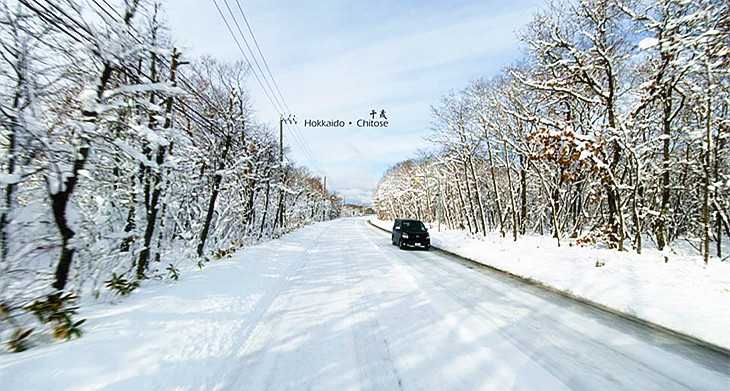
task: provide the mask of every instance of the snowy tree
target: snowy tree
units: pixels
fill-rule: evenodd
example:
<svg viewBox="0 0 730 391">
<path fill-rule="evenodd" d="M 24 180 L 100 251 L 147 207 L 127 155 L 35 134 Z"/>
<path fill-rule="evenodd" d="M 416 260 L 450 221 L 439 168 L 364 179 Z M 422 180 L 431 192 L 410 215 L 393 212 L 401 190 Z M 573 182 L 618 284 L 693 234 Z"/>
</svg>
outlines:
<svg viewBox="0 0 730 391">
<path fill-rule="evenodd" d="M 159 2 L 150 0 L 105 1 L 63 0 L 48 2 L 21 0 L 0 4 L 0 28 L 2 59 L 0 70 L 0 152 L 2 196 L 0 207 L 0 307 L 4 321 L 0 330 L 3 339 L 12 331 L 25 338 L 35 315 L 48 321 L 47 311 L 64 315 L 51 316 L 64 338 L 80 334 L 78 321 L 70 321 L 74 307 L 70 304 L 78 296 L 103 299 L 128 294 L 147 279 L 180 278 L 178 265 L 193 258 L 201 268 L 211 258 L 222 258 L 249 243 L 280 235 L 304 224 L 334 216 L 342 199 L 328 195 L 318 178 L 291 163 L 279 164 L 279 144 L 268 126 L 257 121 L 246 85 L 248 66 L 242 63 L 227 64 L 211 58 L 187 59 L 171 43 L 173 38 L 162 22 L 164 10 Z M 277 210 L 286 211 L 285 226 L 275 226 Z M 279 207 L 271 196 L 280 189 L 287 194 Z"/>
<path fill-rule="evenodd" d="M 439 179 L 446 224 L 473 232 L 496 228 L 503 236 L 510 227 L 514 239 L 530 230 L 542 234 L 547 231 L 560 242 L 566 234 L 580 243 L 597 242 L 622 250 L 631 245 L 640 253 L 648 237 L 662 251 L 680 236 L 694 245 L 708 259 L 712 240 L 718 257 L 722 254 L 723 233 L 730 236 L 728 225 L 728 79 L 728 37 L 727 6 L 710 1 L 693 2 L 660 0 L 647 3 L 616 0 L 598 0 L 573 3 L 551 3 L 520 33 L 526 49 L 525 57 L 495 78 L 474 80 L 463 89 L 447 94 L 433 111 L 433 158 L 400 162 L 385 174 L 373 197 L 380 217 L 432 217 L 433 197 L 409 198 L 406 191 L 417 192 L 420 186 L 407 181 L 421 168 Z"/>
</svg>

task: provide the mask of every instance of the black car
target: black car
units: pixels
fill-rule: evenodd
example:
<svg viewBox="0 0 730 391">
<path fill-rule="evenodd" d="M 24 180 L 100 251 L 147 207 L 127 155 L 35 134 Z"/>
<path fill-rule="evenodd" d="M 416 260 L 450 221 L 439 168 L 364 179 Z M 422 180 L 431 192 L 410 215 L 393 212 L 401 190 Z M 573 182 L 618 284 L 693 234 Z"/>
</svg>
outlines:
<svg viewBox="0 0 730 391">
<path fill-rule="evenodd" d="M 392 245 L 398 245 L 401 249 L 405 249 L 408 246 L 418 246 L 428 250 L 430 246 L 430 236 L 423 222 L 419 220 L 407 219 L 396 219 L 392 231 Z"/>
</svg>

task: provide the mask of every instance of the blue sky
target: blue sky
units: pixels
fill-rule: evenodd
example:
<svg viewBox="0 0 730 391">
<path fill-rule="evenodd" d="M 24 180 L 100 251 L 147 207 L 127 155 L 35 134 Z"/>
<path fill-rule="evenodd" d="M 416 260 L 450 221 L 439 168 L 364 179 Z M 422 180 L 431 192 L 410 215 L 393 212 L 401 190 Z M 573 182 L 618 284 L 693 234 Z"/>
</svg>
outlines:
<svg viewBox="0 0 730 391">
<path fill-rule="evenodd" d="M 316 160 L 309 160 L 285 129 L 285 144 L 291 148 L 293 160 L 320 175 L 327 174 L 328 188 L 345 197 L 347 202 L 368 202 L 378 181 L 387 168 L 430 146 L 423 140 L 431 131 L 430 105 L 437 105 L 441 97 L 450 91 L 462 88 L 472 79 L 493 76 L 520 56 L 520 45 L 514 33 L 527 23 L 542 4 L 541 0 L 489 1 L 341 1 L 239 0 L 287 104 L 299 120 L 299 128 Z M 188 56 L 207 54 L 226 61 L 240 60 L 242 56 L 211 0 L 175 0 L 167 4 L 168 21 L 173 35 Z M 305 119 L 340 119 L 346 121 L 368 118 L 370 110 L 385 110 L 389 121 L 388 128 L 315 128 L 302 126 Z M 259 120 L 278 129 L 278 114 L 252 75 L 249 81 Z M 215 0 L 225 13 L 226 1 L 245 28 L 234 0 Z"/>
</svg>

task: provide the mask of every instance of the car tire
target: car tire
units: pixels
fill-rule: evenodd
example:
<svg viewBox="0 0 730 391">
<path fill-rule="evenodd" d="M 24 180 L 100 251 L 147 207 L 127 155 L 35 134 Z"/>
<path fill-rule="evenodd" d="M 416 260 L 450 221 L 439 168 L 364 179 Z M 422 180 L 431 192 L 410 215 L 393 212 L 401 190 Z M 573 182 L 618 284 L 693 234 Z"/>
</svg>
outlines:
<svg viewBox="0 0 730 391">
<path fill-rule="evenodd" d="M 430 247 L 430 245 L 427 245 L 424 247 L 425 251 L 429 251 Z"/>
<path fill-rule="evenodd" d="M 406 249 L 406 246 L 402 240 L 403 239 L 399 240 L 398 247 L 403 250 L 404 249 Z"/>
</svg>

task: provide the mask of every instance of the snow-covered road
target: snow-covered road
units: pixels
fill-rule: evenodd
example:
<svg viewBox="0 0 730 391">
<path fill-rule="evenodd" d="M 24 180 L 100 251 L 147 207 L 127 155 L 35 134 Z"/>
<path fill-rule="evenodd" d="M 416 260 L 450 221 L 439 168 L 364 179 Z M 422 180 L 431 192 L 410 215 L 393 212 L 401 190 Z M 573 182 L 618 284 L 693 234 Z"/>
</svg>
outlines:
<svg viewBox="0 0 730 391">
<path fill-rule="evenodd" d="M 450 390 L 730 390 L 730 363 L 727 357 L 691 345 L 508 278 L 469 268 L 437 252 L 403 251 L 391 245 L 388 235 L 375 229 L 362 219 L 343 219 L 304 228 L 275 241 L 247 249 L 229 261 L 218 262 L 199 272 L 187 273 L 177 285 L 145 287 L 119 304 L 89 306 L 82 315 L 88 319 L 88 334 L 82 339 L 0 358 L 0 388 L 4 391 L 41 389 L 70 390 L 114 389 L 122 390 Z"/>
</svg>

